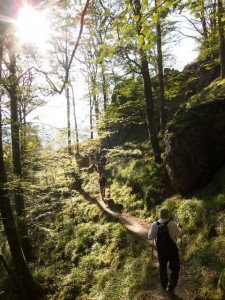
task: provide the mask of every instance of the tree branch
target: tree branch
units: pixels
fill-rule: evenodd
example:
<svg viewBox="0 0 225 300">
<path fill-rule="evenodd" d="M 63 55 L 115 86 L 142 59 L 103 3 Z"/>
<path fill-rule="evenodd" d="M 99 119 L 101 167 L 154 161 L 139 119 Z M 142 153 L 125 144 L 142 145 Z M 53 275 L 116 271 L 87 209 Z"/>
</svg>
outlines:
<svg viewBox="0 0 225 300">
<path fill-rule="evenodd" d="M 69 79 L 69 75 L 71 66 L 73 61 L 78 47 L 80 42 L 83 30 L 84 24 L 84 18 L 86 14 L 89 4 L 92 1 L 90 0 L 86 0 L 86 3 L 81 15 L 80 22 L 80 28 L 76 43 L 72 52 L 66 71 L 65 77 L 61 88 L 57 88 L 57 87 L 54 83 L 49 77 L 46 72 L 38 70 L 39 69 L 33 68 L 35 69 L 39 72 L 45 75 L 46 80 L 54 92 L 61 94 L 65 88 L 66 85 Z"/>
</svg>

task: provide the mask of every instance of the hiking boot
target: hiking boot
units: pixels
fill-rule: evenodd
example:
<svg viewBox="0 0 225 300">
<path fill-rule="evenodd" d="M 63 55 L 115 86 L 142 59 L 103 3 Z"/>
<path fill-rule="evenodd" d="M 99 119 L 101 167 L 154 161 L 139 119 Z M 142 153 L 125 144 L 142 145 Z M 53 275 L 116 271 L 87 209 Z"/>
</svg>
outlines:
<svg viewBox="0 0 225 300">
<path fill-rule="evenodd" d="M 175 295 L 173 291 L 173 290 L 168 287 L 167 286 L 166 293 L 166 297 L 167 295 L 169 299 L 175 299 Z"/>
</svg>

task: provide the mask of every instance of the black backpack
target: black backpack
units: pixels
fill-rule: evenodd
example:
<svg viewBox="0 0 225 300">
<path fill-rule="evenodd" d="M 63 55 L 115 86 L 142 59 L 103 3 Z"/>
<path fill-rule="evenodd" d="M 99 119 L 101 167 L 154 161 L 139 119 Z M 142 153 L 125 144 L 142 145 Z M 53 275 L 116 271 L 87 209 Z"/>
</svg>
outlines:
<svg viewBox="0 0 225 300">
<path fill-rule="evenodd" d="M 156 222 L 158 226 L 158 229 L 156 241 L 157 248 L 160 250 L 162 249 L 162 250 L 167 248 L 175 244 L 173 240 L 171 238 L 169 232 L 168 226 L 167 226 L 170 221 L 167 221 L 163 223 L 157 222 Z"/>
</svg>

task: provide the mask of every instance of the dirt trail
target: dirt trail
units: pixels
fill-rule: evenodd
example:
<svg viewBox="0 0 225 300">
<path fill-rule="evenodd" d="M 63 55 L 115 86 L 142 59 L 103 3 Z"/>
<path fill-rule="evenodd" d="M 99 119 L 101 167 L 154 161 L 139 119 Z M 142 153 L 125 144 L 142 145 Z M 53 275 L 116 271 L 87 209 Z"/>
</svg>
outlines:
<svg viewBox="0 0 225 300">
<path fill-rule="evenodd" d="M 116 206 L 111 198 L 111 203 L 104 202 L 100 194 L 98 201 L 99 206 L 107 213 L 112 216 L 117 217 L 123 226 L 128 230 L 139 236 L 148 242 L 147 236 L 150 225 L 143 220 L 133 216 L 128 213 L 123 211 Z M 195 293 L 191 287 L 191 279 L 189 273 L 188 275 L 188 270 L 182 262 L 182 256 L 181 259 L 181 270 L 178 285 L 175 291 L 176 297 L 172 298 L 175 299 L 189 300 L 194 299 Z M 163 294 L 159 280 L 159 275 L 157 270 L 154 275 L 150 284 L 148 292 L 144 292 L 135 300 L 151 300 L 149 299 L 157 300 L 172 299 L 167 297 Z M 153 255 L 153 269 L 158 270 L 158 262 L 157 255 L 156 251 L 151 249 L 149 244 L 149 255 Z"/>
</svg>

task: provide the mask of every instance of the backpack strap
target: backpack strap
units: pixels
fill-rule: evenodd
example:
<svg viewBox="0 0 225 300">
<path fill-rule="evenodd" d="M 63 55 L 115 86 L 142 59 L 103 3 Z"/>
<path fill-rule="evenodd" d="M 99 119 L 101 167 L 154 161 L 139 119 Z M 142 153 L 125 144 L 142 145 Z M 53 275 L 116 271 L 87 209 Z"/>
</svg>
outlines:
<svg viewBox="0 0 225 300">
<path fill-rule="evenodd" d="M 158 221 L 156 222 L 157 226 L 160 226 L 162 224 L 167 226 L 170 221 L 171 220 L 168 220 L 163 223 L 161 223 Z"/>
</svg>

